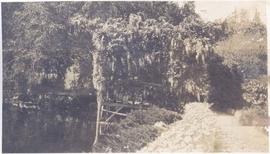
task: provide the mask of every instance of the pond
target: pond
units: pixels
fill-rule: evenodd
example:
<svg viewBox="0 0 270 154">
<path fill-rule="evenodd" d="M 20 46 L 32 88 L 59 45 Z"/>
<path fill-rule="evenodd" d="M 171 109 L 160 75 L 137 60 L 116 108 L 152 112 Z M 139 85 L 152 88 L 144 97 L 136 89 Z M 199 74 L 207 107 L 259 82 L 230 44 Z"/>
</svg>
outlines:
<svg viewBox="0 0 270 154">
<path fill-rule="evenodd" d="M 91 148 L 95 135 L 96 109 L 96 98 L 92 96 L 68 97 L 53 97 L 47 96 L 42 98 L 31 97 L 30 101 L 8 101 L 4 99 L 3 108 L 3 152 L 7 152 L 11 153 L 16 152 L 32 153 L 45 152 L 91 152 Z"/>
</svg>

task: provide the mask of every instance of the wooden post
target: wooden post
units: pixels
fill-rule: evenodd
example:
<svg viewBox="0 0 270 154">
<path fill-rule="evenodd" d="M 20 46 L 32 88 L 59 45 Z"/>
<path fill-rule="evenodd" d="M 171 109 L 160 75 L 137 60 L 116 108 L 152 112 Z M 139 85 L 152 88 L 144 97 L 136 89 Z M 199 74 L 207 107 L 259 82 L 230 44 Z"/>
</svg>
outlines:
<svg viewBox="0 0 270 154">
<path fill-rule="evenodd" d="M 104 42 L 104 36 L 102 36 L 99 41 L 100 42 L 99 44 L 95 44 L 96 48 L 97 49 L 92 52 L 93 60 L 92 62 L 93 66 L 93 73 L 92 75 L 94 88 L 96 89 L 97 93 L 97 111 L 96 126 L 96 130 L 95 139 L 93 145 L 94 148 L 97 143 L 98 143 L 99 136 L 100 134 L 99 129 L 100 131 L 100 126 L 101 112 L 102 112 L 101 108 L 104 103 L 105 96 L 104 93 L 106 90 L 106 73 L 104 69 L 105 68 L 107 67 L 107 56 L 104 50 L 105 45 L 103 44 Z"/>
<path fill-rule="evenodd" d="M 104 107 L 102 103 L 100 111 L 99 124 L 98 122 L 99 128 L 99 135 L 102 134 L 101 122 L 103 118 L 102 119 L 103 115 L 103 109 Z"/>
<path fill-rule="evenodd" d="M 96 145 L 98 142 L 98 140 L 100 132 L 99 129 L 100 131 L 100 122 L 102 109 L 101 108 L 102 106 L 101 101 L 97 100 L 97 113 L 96 124 L 96 128 L 95 139 L 93 145 Z M 99 99 L 99 97 L 96 98 Z M 99 93 L 98 95 L 100 95 Z"/>
</svg>

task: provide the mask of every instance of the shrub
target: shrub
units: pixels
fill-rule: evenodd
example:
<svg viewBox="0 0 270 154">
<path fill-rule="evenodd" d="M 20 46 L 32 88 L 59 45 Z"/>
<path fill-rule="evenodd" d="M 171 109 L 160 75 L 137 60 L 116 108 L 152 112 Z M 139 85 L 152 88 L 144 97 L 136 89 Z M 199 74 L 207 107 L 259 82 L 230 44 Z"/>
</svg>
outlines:
<svg viewBox="0 0 270 154">
<path fill-rule="evenodd" d="M 265 106 L 267 103 L 267 77 L 263 77 L 263 76 L 257 79 L 245 80 L 245 81 L 242 85 L 244 91 L 243 96 L 243 97 L 245 100 L 247 106 L 251 106 L 252 104 L 257 105 Z"/>
<path fill-rule="evenodd" d="M 243 125 L 252 125 L 267 126 L 268 121 L 268 111 L 267 92 L 267 77 L 263 76 L 260 77 L 256 79 L 245 80 L 245 81 L 242 85 L 244 91 L 243 96 L 243 97 L 245 101 L 245 105 L 246 107 L 242 110 L 240 115 L 239 120 Z"/>
</svg>

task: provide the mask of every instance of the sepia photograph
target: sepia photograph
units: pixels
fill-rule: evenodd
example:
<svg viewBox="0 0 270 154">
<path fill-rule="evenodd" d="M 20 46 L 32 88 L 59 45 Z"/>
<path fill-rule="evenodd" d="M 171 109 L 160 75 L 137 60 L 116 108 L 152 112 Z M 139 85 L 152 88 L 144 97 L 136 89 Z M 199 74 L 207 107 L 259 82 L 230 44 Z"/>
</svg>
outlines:
<svg viewBox="0 0 270 154">
<path fill-rule="evenodd" d="M 24 1 L 1 2 L 2 56 L 2 153 L 9 153 L 158 153 L 162 152 L 173 153 L 185 153 L 198 152 L 202 153 L 269 152 L 269 132 L 267 54 L 267 5 L 267 0 L 222 0 L 216 1 L 212 0 L 178 1 Z"/>
</svg>

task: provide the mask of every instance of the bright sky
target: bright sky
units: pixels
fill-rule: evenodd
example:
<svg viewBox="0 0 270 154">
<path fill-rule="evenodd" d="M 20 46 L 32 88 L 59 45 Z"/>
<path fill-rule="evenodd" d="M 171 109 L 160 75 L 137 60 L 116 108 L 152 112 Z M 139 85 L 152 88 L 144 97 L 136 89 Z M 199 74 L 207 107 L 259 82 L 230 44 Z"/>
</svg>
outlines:
<svg viewBox="0 0 270 154">
<path fill-rule="evenodd" d="M 235 1 L 229 0 L 231 1 L 225 0 L 227 1 L 222 0 L 216 1 L 218 0 L 213 1 L 207 0 L 203 0 L 199 1 L 195 1 L 196 9 L 197 13 L 199 13 L 203 19 L 207 20 L 208 21 L 213 21 L 217 19 L 224 18 L 231 14 L 235 9 L 235 8 L 239 10 L 241 9 L 245 9 L 249 10 L 249 13 L 252 18 L 256 9 L 260 12 L 262 22 L 266 23 L 266 0 L 261 0 L 251 1 L 253 0 L 248 1 L 244 1 L 234 0 Z"/>
</svg>

